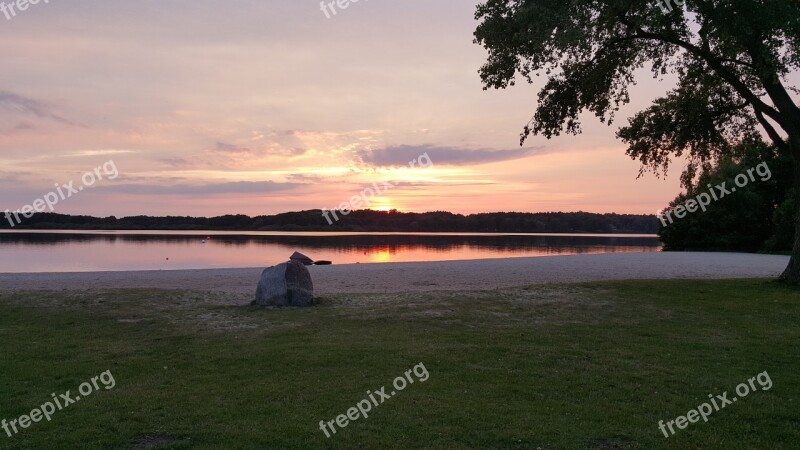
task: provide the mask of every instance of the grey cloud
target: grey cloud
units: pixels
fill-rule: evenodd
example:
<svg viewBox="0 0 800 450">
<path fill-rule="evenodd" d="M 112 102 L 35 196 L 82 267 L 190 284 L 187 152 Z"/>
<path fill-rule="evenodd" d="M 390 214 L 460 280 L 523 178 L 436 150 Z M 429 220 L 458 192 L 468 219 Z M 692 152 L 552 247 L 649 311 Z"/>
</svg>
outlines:
<svg viewBox="0 0 800 450">
<path fill-rule="evenodd" d="M 428 145 L 400 145 L 374 150 L 363 150 L 358 152 L 358 156 L 367 164 L 381 167 L 390 166 L 405 166 L 423 154 L 427 153 L 434 165 L 457 165 L 482 164 L 523 158 L 535 154 L 543 153 L 541 149 L 533 148 L 524 148 L 504 150 L 478 149 L 466 149 Z"/>
<path fill-rule="evenodd" d="M 277 142 L 269 146 L 261 148 L 252 148 L 239 146 L 222 142 L 217 142 L 213 151 L 221 154 L 242 153 L 246 153 L 256 155 L 269 155 L 298 156 L 303 155 L 308 149 L 296 146 L 287 146 Z"/>
<path fill-rule="evenodd" d="M 22 96 L 8 91 L 0 91 L 0 107 L 16 112 L 28 115 L 32 115 L 42 119 L 49 119 L 64 124 L 74 126 L 78 126 L 77 124 L 51 111 L 51 108 L 46 104 L 40 101 Z"/>
<path fill-rule="evenodd" d="M 192 165 L 187 159 L 178 157 L 172 157 L 168 158 L 161 158 L 156 160 L 172 168 L 178 169 L 179 168 L 186 168 Z"/>
<path fill-rule="evenodd" d="M 318 183 L 327 181 L 331 179 L 331 177 L 313 174 L 312 175 L 299 173 L 293 173 L 286 176 L 288 180 L 294 181 L 302 183 Z"/>
<path fill-rule="evenodd" d="M 217 142 L 216 145 L 215 150 L 219 152 L 232 153 L 250 153 L 251 151 L 249 148 L 239 147 L 238 146 L 221 142 Z"/>
<path fill-rule="evenodd" d="M 200 185 L 183 185 L 163 186 L 139 184 L 130 184 L 98 187 L 97 189 L 113 192 L 142 195 L 168 195 L 191 196 L 230 194 L 247 194 L 281 192 L 293 190 L 304 186 L 302 184 L 292 183 L 279 183 L 270 181 L 262 182 L 237 182 L 215 183 Z"/>
<path fill-rule="evenodd" d="M 33 174 L 29 172 L 0 171 L 0 184 L 7 184 L 11 186 L 16 185 L 20 181 Z"/>
</svg>

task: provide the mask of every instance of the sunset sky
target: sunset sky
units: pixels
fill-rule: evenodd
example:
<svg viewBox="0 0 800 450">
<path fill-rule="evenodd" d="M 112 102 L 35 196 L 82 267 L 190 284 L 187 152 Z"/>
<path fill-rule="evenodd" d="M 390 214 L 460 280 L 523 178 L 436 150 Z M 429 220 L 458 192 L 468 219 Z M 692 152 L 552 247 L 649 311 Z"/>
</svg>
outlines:
<svg viewBox="0 0 800 450">
<path fill-rule="evenodd" d="M 375 200 L 374 208 L 413 211 L 448 210 L 463 213 L 498 211 L 570 211 L 655 213 L 679 192 L 678 169 L 665 180 L 648 175 L 637 180 L 639 164 L 624 155 L 624 145 L 613 138 L 618 125 L 672 86 L 668 79 L 659 83 L 645 70 L 632 90 L 633 103 L 623 110 L 614 126 L 608 128 L 587 114 L 582 135 L 549 140 L 533 136 L 521 149 L 518 135 L 533 113 L 541 81 L 503 91 L 483 91 L 478 72 L 486 52 L 473 42 L 475 4 L 472 0 L 360 0 L 328 19 L 314 0 L 180 0 L 158 1 L 85 0 L 74 2 L 52 0 L 32 6 L 8 20 L 0 14 L 0 37 L 4 43 L 0 90 L 0 209 L 16 210 L 64 184 L 112 159 L 120 172 L 116 180 L 104 180 L 57 205 L 55 212 L 100 215 L 178 215 L 265 214 L 296 210 L 334 207 L 375 182 L 389 177 L 400 185 Z M 411 170 L 407 162 L 427 152 L 434 167 Z"/>
</svg>

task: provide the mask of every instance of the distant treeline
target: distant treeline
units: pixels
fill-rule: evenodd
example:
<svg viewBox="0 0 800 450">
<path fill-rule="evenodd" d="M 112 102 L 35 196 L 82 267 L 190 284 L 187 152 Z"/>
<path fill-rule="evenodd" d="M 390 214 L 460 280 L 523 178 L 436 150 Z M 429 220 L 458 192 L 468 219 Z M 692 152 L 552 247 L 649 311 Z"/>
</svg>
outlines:
<svg viewBox="0 0 800 450">
<path fill-rule="evenodd" d="M 228 215 L 210 218 L 196 217 L 160 217 L 140 216 L 117 218 L 112 216 L 103 218 L 45 213 L 36 213 L 13 228 L 8 220 L 3 219 L 0 228 L 5 229 L 133 230 L 205 230 L 228 231 L 339 231 L 384 232 L 467 232 L 606 233 L 620 233 L 655 234 L 660 226 L 655 215 L 598 214 L 583 212 L 515 213 L 488 213 L 465 215 L 442 212 L 412 213 L 366 210 L 354 211 L 345 216 L 338 212 L 339 221 L 329 224 L 320 210 L 302 211 L 252 217 L 244 215 Z"/>
</svg>

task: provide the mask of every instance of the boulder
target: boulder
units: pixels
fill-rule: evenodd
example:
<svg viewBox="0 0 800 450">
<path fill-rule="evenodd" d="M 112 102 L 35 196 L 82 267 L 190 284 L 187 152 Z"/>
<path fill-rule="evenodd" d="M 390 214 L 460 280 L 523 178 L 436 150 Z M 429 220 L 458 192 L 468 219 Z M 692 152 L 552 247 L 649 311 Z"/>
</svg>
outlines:
<svg viewBox="0 0 800 450">
<path fill-rule="evenodd" d="M 265 269 L 262 273 L 256 292 L 255 305 L 264 306 L 283 306 L 304 307 L 313 306 L 313 285 L 310 273 L 304 264 L 297 261 L 290 261 Z"/>
<path fill-rule="evenodd" d="M 313 264 L 313 260 L 307 256 L 301 253 L 295 251 L 290 257 L 291 262 L 292 261 L 297 261 L 305 265 L 311 265 Z"/>
</svg>

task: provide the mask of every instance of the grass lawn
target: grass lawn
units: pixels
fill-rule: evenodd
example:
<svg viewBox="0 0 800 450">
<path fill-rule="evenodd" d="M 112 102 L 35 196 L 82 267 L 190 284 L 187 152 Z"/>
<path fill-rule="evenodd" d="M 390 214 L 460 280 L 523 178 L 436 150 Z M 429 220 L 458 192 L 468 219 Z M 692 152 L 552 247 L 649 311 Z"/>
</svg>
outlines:
<svg viewBox="0 0 800 450">
<path fill-rule="evenodd" d="M 116 383 L 113 389 L 101 389 L 11 437 L 0 429 L 0 449 L 145 449 L 431 448 L 442 449 L 766 449 L 797 448 L 800 432 L 800 293 L 767 280 L 618 282 L 547 286 L 491 291 L 340 295 L 324 297 L 311 309 L 265 309 L 229 304 L 223 296 L 206 292 L 159 290 L 30 291 L 0 293 L 0 419 L 13 420 L 51 399 L 51 393 L 77 392 L 79 384 L 110 369 Z M 666 439 L 658 427 L 659 420 L 670 421 L 727 390 L 732 397 L 737 385 L 767 370 L 773 387 L 757 391 Z M 319 428 L 320 420 L 331 421 L 383 386 L 393 390 L 392 380 L 422 362 L 430 378 L 413 383 L 328 439 Z"/>
</svg>

